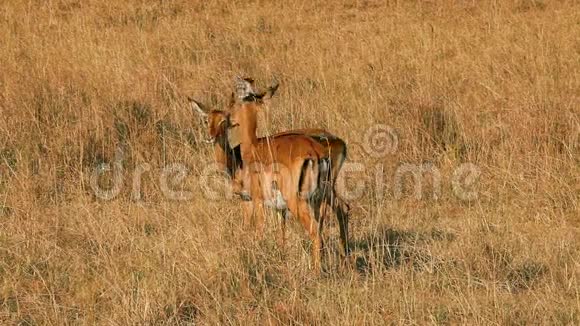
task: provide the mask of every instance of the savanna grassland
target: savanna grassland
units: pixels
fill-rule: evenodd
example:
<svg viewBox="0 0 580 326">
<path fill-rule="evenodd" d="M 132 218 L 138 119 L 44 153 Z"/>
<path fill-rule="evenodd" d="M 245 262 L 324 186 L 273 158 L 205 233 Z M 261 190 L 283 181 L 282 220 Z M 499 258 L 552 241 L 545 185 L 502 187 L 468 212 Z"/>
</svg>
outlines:
<svg viewBox="0 0 580 326">
<path fill-rule="evenodd" d="M 0 4 L 0 324 L 7 324 L 452 324 L 580 324 L 580 2 L 572 1 L 515 0 L 511 1 L 159 1 L 3 0 Z M 286 249 L 276 245 L 276 220 L 270 219 L 263 240 L 241 226 L 241 211 L 235 198 L 208 199 L 204 186 L 228 183 L 221 174 L 208 174 L 206 167 L 213 163 L 213 149 L 204 142 L 206 128 L 186 103 L 189 95 L 217 109 L 226 105 L 236 74 L 252 76 L 263 86 L 274 76 L 281 82 L 279 92 L 263 110 L 260 135 L 301 127 L 323 127 L 346 140 L 350 154 L 340 180 L 346 188 L 364 185 L 363 192 L 351 201 L 352 265 L 342 267 L 337 256 L 338 227 L 334 218 L 327 224 L 325 270 L 319 277 L 312 272 L 308 240 L 299 224 L 291 222 Z M 369 153 L 369 130 L 378 124 L 389 127 L 398 140 L 387 154 Z M 400 190 L 395 180 L 400 167 L 430 167 L 440 172 L 440 185 L 430 171 L 419 172 L 422 186 L 416 194 L 412 178 L 403 178 Z M 459 182 L 472 196 L 458 196 L 453 181 L 457 170 L 468 165 L 473 173 Z M 94 192 L 95 184 L 110 190 L 116 175 L 123 181 L 118 194 L 107 200 Z M 186 167 L 187 175 L 165 184 L 160 177 L 172 166 Z M 167 187 L 192 193 L 184 200 L 167 197 Z M 346 171 L 356 165 L 360 171 Z"/>
</svg>

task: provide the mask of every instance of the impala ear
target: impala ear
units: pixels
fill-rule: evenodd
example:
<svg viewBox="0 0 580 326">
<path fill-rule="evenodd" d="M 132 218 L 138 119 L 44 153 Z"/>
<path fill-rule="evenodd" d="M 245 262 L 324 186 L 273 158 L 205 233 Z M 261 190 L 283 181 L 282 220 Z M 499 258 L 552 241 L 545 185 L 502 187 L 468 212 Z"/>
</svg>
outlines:
<svg viewBox="0 0 580 326">
<path fill-rule="evenodd" d="M 254 86 L 254 80 L 251 78 L 243 78 L 237 75 L 235 79 L 236 97 L 242 102 L 253 102 L 257 100 L 269 99 L 273 97 L 279 86 L 279 82 L 274 78 L 270 86 L 264 91 L 259 93 L 255 91 Z M 235 98 L 233 100 L 235 103 Z"/>
<path fill-rule="evenodd" d="M 203 105 L 192 98 L 188 96 L 188 100 L 193 110 L 203 117 L 207 117 L 208 113 L 208 111 Z"/>
<path fill-rule="evenodd" d="M 262 96 L 263 98 L 268 99 L 272 98 L 276 92 L 279 87 L 280 84 L 279 83 L 276 79 L 277 78 L 273 78 L 271 85 L 269 86 Z"/>
</svg>

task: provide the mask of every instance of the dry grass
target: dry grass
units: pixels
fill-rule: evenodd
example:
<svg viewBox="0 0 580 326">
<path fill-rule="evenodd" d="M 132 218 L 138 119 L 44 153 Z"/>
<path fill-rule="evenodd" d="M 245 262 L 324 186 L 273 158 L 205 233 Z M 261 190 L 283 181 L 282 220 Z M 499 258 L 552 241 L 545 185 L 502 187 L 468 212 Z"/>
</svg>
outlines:
<svg viewBox="0 0 580 326">
<path fill-rule="evenodd" d="M 580 324 L 580 125 L 580 7 L 577 1 L 338 1 L 234 2 L 196 3 L 188 1 L 5 0 L 0 3 L 0 318 L 2 324 L 172 324 L 176 323 L 367 324 Z M 267 111 L 268 129 L 264 125 L 260 133 L 303 127 L 324 127 L 347 140 L 351 162 L 363 163 L 366 169 L 356 175 L 342 174 L 348 182 L 367 180 L 365 196 L 353 203 L 352 236 L 356 266 L 352 271 L 336 268 L 337 222 L 329 223 L 327 272 L 319 278 L 311 275 L 307 242 L 300 227 L 291 228 L 289 247 L 281 251 L 274 242 L 275 225 L 270 225 L 264 241 L 255 241 L 250 231 L 240 231 L 241 211 L 231 200 L 209 201 L 202 196 L 200 177 L 205 165 L 212 162 L 210 148 L 200 142 L 204 129 L 185 105 L 186 94 L 217 106 L 225 102 L 236 73 L 251 75 L 263 83 L 274 74 L 281 80 L 280 94 Z M 393 175 L 400 164 L 430 162 L 441 171 L 443 183 L 438 200 L 426 195 L 420 200 L 410 194 L 410 184 L 401 198 L 393 196 Z M 119 144 L 126 150 L 122 162 L 125 184 L 119 196 L 108 201 L 95 198 L 89 178 L 99 164 L 112 162 Z M 390 125 L 400 137 L 396 153 L 377 160 L 363 151 L 364 133 L 377 122 Z M 183 202 L 164 198 L 159 178 L 161 168 L 173 163 L 185 164 L 190 173 L 181 186 L 197 195 Z M 466 162 L 475 164 L 482 172 L 475 186 L 479 198 L 466 202 L 454 196 L 450 182 L 454 169 Z M 134 171 L 147 162 L 140 201 L 130 193 Z M 377 164 L 382 164 L 386 187 L 382 193 L 374 180 Z"/>
</svg>

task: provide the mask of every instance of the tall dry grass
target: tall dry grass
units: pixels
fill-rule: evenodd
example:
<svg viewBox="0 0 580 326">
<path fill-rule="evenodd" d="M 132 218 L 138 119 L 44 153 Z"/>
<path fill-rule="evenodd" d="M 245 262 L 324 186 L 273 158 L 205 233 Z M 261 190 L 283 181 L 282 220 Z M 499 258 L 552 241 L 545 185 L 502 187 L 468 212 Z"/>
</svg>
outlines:
<svg viewBox="0 0 580 326">
<path fill-rule="evenodd" d="M 386 324 L 580 324 L 580 149 L 579 145 L 580 61 L 580 6 L 577 1 L 295 1 L 237 1 L 193 2 L 187 1 L 3 0 L 0 5 L 0 322 L 8 324 L 172 324 L 176 323 L 225 324 Z M 218 108 L 226 102 L 233 75 L 242 73 L 264 82 L 275 74 L 281 81 L 280 93 L 266 112 L 260 134 L 301 127 L 324 127 L 348 141 L 350 162 L 362 163 L 365 171 L 341 175 L 347 183 L 366 181 L 364 197 L 352 202 L 351 235 L 355 268 L 341 269 L 336 261 L 337 225 L 329 222 L 327 272 L 315 278 L 309 270 L 308 243 L 297 225 L 285 250 L 275 246 L 275 223 L 270 223 L 265 240 L 256 241 L 251 232 L 240 230 L 240 211 L 234 200 L 207 200 L 202 193 L 203 168 L 212 162 L 211 148 L 201 142 L 205 129 L 184 103 L 188 94 Z M 438 199 L 432 199 L 427 176 L 422 200 L 412 195 L 412 184 L 406 183 L 403 197 L 394 195 L 393 177 L 401 164 L 420 164 L 428 161 L 441 172 L 443 183 Z M 121 161 L 125 184 L 118 197 L 108 201 L 95 197 L 89 178 L 100 164 L 114 162 L 119 147 L 125 150 Z M 400 138 L 396 153 L 377 159 L 364 151 L 365 132 L 378 123 L 392 127 Z M 179 186 L 196 194 L 187 201 L 168 200 L 158 179 L 163 168 L 175 162 L 187 166 L 190 174 Z M 451 183 L 453 172 L 463 163 L 473 163 L 481 173 L 473 187 L 479 195 L 467 202 L 454 196 Z M 140 199 L 131 193 L 132 177 L 146 163 Z M 381 192 L 376 171 L 386 186 Z"/>
</svg>

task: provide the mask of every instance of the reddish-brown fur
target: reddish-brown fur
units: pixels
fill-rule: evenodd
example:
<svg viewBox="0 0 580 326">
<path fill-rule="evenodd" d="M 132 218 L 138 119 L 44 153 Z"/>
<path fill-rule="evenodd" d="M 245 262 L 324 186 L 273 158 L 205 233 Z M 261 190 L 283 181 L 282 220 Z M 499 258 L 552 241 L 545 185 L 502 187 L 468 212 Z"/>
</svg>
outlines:
<svg viewBox="0 0 580 326">
<path fill-rule="evenodd" d="M 256 135 L 258 102 L 249 101 L 233 108 L 231 122 L 240 126 L 240 147 L 242 159 L 244 166 L 242 183 L 245 190 L 249 192 L 253 200 L 252 212 L 263 222 L 263 211 L 265 203 L 275 201 L 280 192 L 288 212 L 302 224 L 313 242 L 313 256 L 315 267 L 318 271 L 320 267 L 320 257 L 323 244 L 321 234 L 324 221 L 324 214 L 320 214 L 321 208 L 326 202 L 324 197 L 327 190 L 319 177 L 324 171 L 323 157 L 318 155 L 325 150 L 320 144 L 308 136 L 297 134 L 291 134 L 271 139 L 267 138 L 259 140 Z M 282 236 L 284 239 L 285 225 L 285 218 L 283 218 L 282 227 Z M 276 171 L 273 164 L 277 164 L 280 170 Z"/>
<path fill-rule="evenodd" d="M 282 191 L 289 200 L 288 206 L 294 206 L 289 210 L 304 225 L 314 242 L 314 256 L 316 265 L 319 265 L 320 253 L 322 246 L 321 232 L 325 213 L 329 204 L 335 212 L 339 221 L 341 237 L 341 244 L 346 256 L 348 252 L 348 205 L 334 193 L 334 184 L 346 156 L 346 144 L 341 139 L 322 129 L 304 129 L 287 131 L 268 137 L 258 139 L 255 134 L 257 123 L 257 109 L 262 100 L 237 103 L 233 99 L 230 107 L 234 114 L 230 120 L 230 112 L 213 110 L 207 114 L 209 133 L 214 140 L 216 162 L 223 164 L 232 179 L 235 191 L 240 192 L 242 185 L 242 160 L 246 167 L 254 167 L 245 169 L 246 191 L 251 193 L 254 204 L 244 203 L 245 223 L 253 214 L 263 221 L 263 202 L 271 185 L 265 185 L 263 176 L 269 175 L 269 181 L 276 181 L 275 186 L 283 187 Z M 316 174 L 317 166 L 316 162 L 323 158 L 330 159 L 331 169 L 329 178 L 318 186 L 319 181 L 325 179 L 312 176 L 301 180 L 300 173 Z M 226 129 L 234 124 L 240 124 L 244 129 L 242 145 L 232 149 L 227 140 Z M 309 203 L 299 195 L 320 186 L 326 194 L 320 198 L 318 203 Z M 270 169 L 272 162 L 280 165 L 287 171 L 275 173 Z M 304 164 L 305 160 L 311 160 L 312 166 L 305 168 Z M 198 103 L 190 99 L 195 108 L 202 109 Z M 279 180 L 281 175 L 286 175 L 286 180 Z M 297 184 L 296 180 L 303 181 L 301 185 Z M 310 207 L 306 204 L 314 204 L 315 207 Z M 255 162 L 260 167 L 257 171 Z"/>
</svg>

